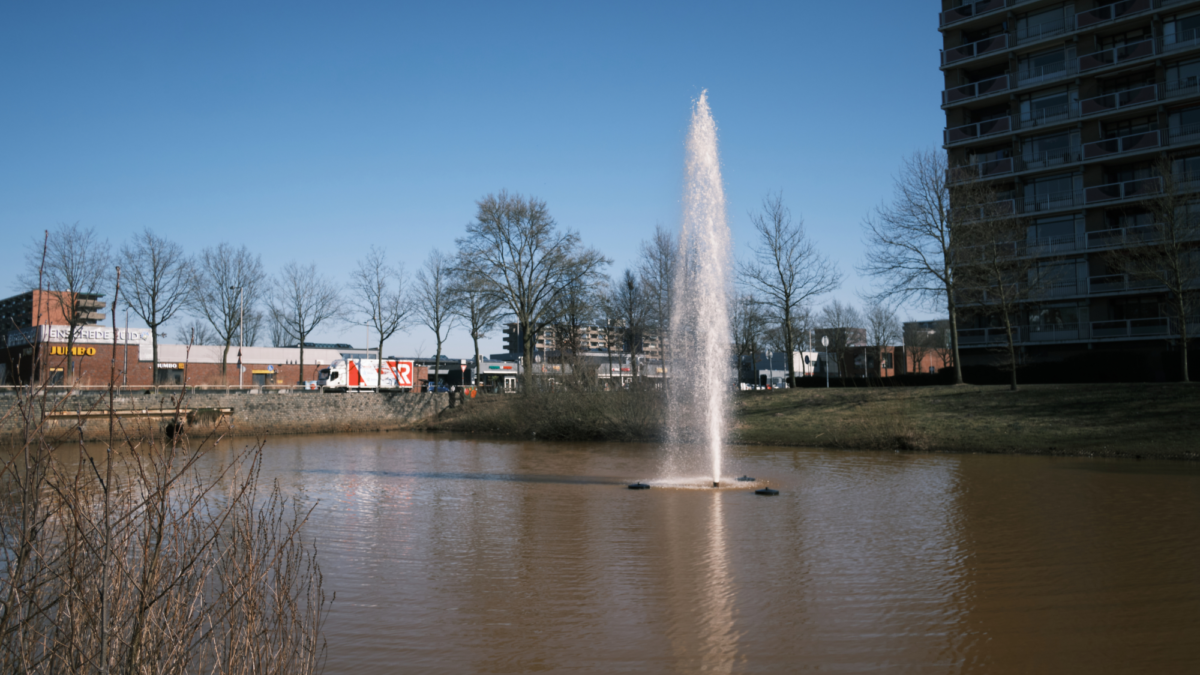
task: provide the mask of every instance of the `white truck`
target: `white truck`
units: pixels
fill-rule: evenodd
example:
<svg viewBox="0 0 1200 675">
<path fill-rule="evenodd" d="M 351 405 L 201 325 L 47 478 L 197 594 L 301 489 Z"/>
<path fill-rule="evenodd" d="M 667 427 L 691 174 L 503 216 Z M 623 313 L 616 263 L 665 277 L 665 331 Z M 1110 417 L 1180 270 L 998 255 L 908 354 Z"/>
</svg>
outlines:
<svg viewBox="0 0 1200 675">
<path fill-rule="evenodd" d="M 317 383 L 319 390 L 328 392 L 373 391 L 377 386 L 382 390 L 412 390 L 414 386 L 414 376 L 415 370 L 413 361 L 385 359 L 382 362 L 376 359 L 337 359 L 330 366 L 319 371 Z"/>
</svg>

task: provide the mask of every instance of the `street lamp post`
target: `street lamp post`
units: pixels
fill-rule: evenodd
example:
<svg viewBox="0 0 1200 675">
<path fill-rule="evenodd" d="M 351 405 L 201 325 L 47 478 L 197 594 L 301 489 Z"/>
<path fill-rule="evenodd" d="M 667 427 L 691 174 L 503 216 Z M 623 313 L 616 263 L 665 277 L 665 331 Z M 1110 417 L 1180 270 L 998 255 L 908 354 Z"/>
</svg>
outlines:
<svg viewBox="0 0 1200 675">
<path fill-rule="evenodd" d="M 829 339 L 827 335 L 822 337 L 821 342 L 824 349 L 825 357 L 825 363 L 826 387 L 830 388 L 829 375 L 830 364 L 828 356 L 829 352 L 828 351 Z"/>
<path fill-rule="evenodd" d="M 122 387 L 127 386 L 128 353 L 128 315 L 129 311 L 127 306 L 125 313 L 125 324 L 124 347 L 124 357 L 123 376 Z"/>
<path fill-rule="evenodd" d="M 229 286 L 230 290 L 238 290 L 239 316 L 239 357 L 238 361 L 239 379 L 239 389 L 243 388 L 243 374 L 244 368 L 243 364 L 244 332 L 244 287 L 240 286 Z M 301 380 L 303 375 L 301 372 Z"/>
</svg>

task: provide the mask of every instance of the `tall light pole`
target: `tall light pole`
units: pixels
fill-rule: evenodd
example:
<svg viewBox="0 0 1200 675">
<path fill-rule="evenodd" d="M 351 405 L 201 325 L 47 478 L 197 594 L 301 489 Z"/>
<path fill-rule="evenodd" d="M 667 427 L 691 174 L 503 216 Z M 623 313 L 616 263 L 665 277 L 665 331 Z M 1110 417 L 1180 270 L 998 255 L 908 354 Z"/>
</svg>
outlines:
<svg viewBox="0 0 1200 675">
<path fill-rule="evenodd" d="M 125 324 L 124 347 L 123 381 L 122 386 L 127 386 L 128 353 L 128 317 L 129 311 L 127 306 L 125 313 Z"/>
<path fill-rule="evenodd" d="M 244 369 L 243 362 L 244 334 L 244 287 L 240 286 L 229 286 L 230 290 L 238 290 L 239 316 L 239 357 L 238 361 L 239 379 L 239 390 L 243 385 L 243 373 Z M 303 375 L 301 372 L 301 380 Z"/>
<path fill-rule="evenodd" d="M 822 337 L 821 342 L 825 352 L 825 366 L 826 384 L 827 390 L 830 386 L 829 375 L 830 365 L 828 349 L 829 339 L 827 335 Z"/>
</svg>

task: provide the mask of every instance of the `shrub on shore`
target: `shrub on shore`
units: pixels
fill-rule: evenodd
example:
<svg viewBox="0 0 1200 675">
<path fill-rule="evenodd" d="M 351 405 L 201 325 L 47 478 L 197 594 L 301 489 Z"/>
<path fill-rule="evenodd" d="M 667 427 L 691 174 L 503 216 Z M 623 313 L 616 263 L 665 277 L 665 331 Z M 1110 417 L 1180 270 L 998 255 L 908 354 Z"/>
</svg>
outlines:
<svg viewBox="0 0 1200 675">
<path fill-rule="evenodd" d="M 557 391 L 541 390 L 513 395 L 482 395 L 465 405 L 447 412 L 440 418 L 430 424 L 429 428 L 449 431 L 530 437 L 547 440 L 657 441 L 662 439 L 666 407 L 665 395 L 659 390 L 634 388 L 629 390 L 605 391 Z"/>
</svg>

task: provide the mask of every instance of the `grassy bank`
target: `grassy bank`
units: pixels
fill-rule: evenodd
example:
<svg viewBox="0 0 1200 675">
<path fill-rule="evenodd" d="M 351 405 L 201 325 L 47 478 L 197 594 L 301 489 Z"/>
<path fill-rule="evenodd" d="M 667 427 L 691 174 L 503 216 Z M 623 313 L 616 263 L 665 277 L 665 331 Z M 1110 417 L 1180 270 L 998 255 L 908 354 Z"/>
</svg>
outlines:
<svg viewBox="0 0 1200 675">
<path fill-rule="evenodd" d="M 1014 392 L 999 386 L 927 387 L 876 389 L 811 389 L 740 393 L 735 396 L 732 443 L 855 449 L 1084 455 L 1200 459 L 1200 386 L 1171 384 L 1031 385 Z M 665 407 L 656 392 L 598 393 L 483 397 L 459 409 L 448 411 L 428 428 L 552 440 L 658 440 Z"/>
</svg>

